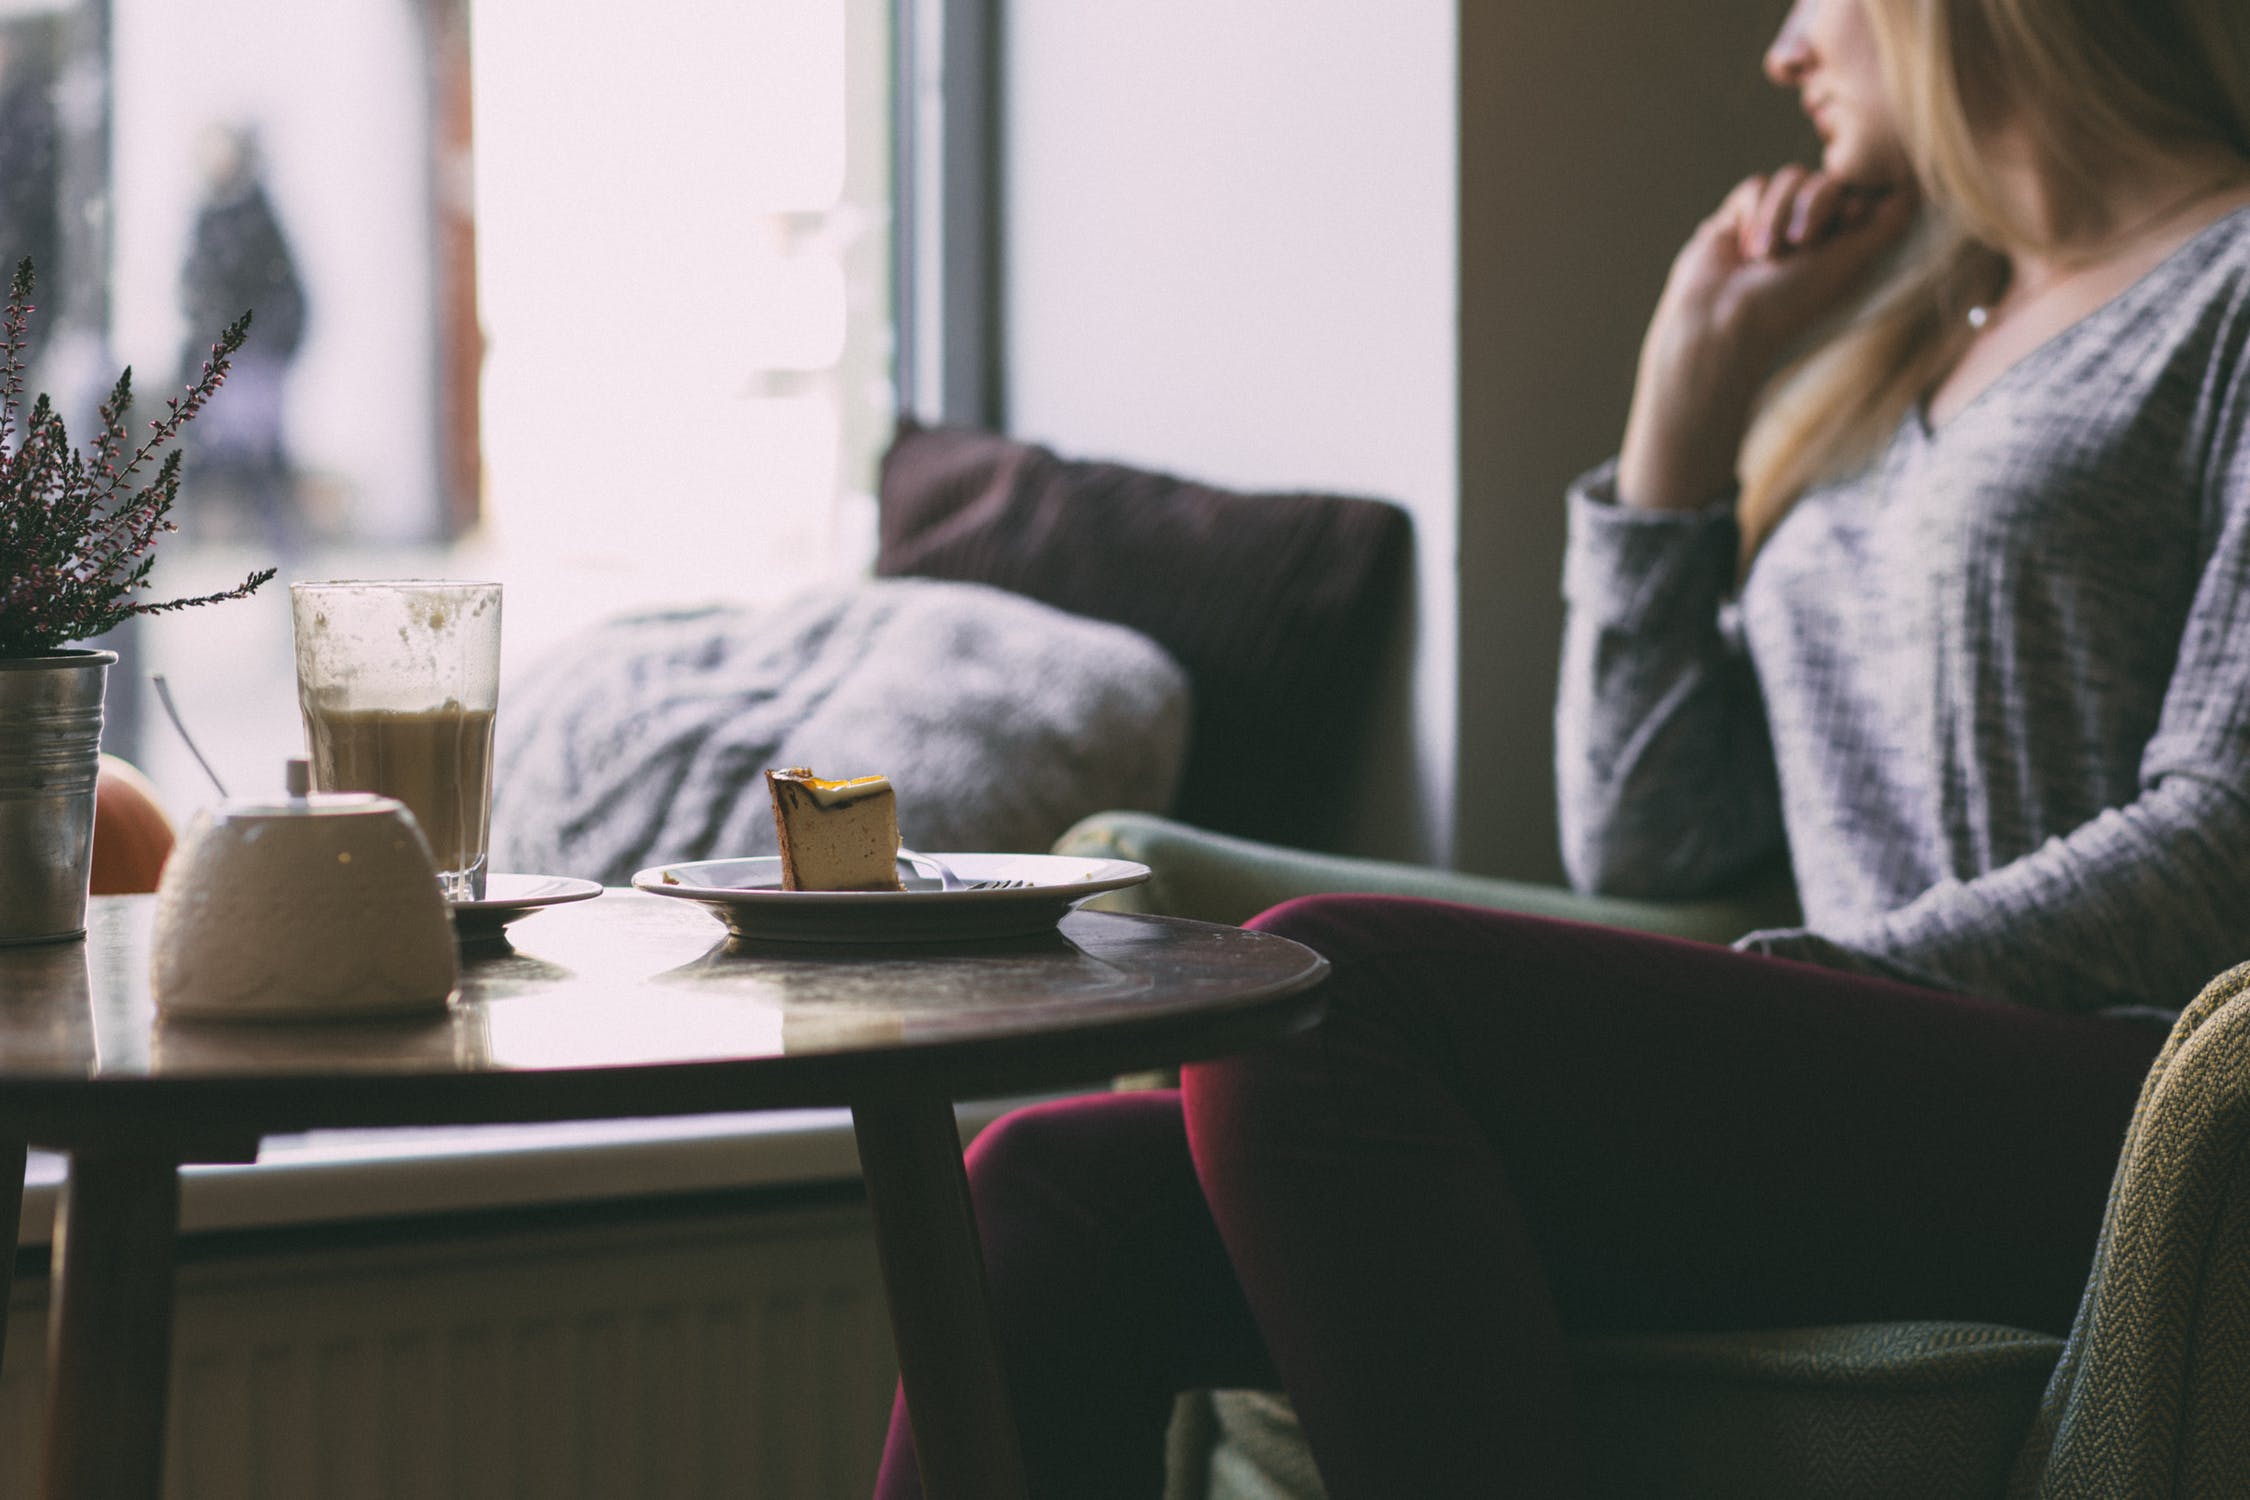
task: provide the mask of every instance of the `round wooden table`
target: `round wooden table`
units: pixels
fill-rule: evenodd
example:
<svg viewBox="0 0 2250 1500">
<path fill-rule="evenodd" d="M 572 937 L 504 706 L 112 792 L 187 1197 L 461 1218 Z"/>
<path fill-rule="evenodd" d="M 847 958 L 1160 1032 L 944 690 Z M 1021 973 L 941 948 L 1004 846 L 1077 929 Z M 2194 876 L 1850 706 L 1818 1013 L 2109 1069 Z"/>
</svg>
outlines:
<svg viewBox="0 0 2250 1500">
<path fill-rule="evenodd" d="M 464 953 L 461 990 L 446 1012 L 386 1022 L 186 1023 L 158 1016 L 148 995 L 150 897 L 95 898 L 86 941 L 0 950 L 0 1184 L 0 1232 L 14 1243 L 26 1146 L 68 1152 L 71 1172 L 56 1230 L 43 1493 L 155 1500 L 159 1495 L 181 1163 L 254 1160 L 261 1137 L 310 1129 L 620 1118 L 839 1105 L 851 1108 L 926 1491 L 935 1499 L 999 1500 L 1024 1493 L 1020 1459 L 991 1336 L 952 1103 L 1080 1083 L 1248 1048 L 1313 1022 L 1324 959 L 1280 937 L 1176 919 L 1079 912 L 1042 937 L 973 944 L 827 946 L 734 942 L 702 908 L 656 896 L 617 891 L 520 921 L 512 945 Z"/>
</svg>

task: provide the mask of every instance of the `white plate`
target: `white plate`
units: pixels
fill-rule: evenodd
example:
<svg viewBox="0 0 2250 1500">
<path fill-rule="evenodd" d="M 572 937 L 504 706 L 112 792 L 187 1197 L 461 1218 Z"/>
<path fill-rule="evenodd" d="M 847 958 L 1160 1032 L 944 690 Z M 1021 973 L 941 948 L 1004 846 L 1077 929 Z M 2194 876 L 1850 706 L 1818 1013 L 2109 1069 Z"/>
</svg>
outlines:
<svg viewBox="0 0 2250 1500">
<path fill-rule="evenodd" d="M 1129 861 L 1046 855 L 946 853 L 937 855 L 966 882 L 1022 879 L 1031 883 L 1012 889 L 943 891 L 935 878 L 909 877 L 902 891 L 812 892 L 782 890 L 780 858 L 768 856 L 654 866 L 636 873 L 631 883 L 640 891 L 702 903 L 738 937 L 766 940 L 866 943 L 947 941 L 1018 936 L 1050 930 L 1071 908 L 1093 895 L 1146 881 L 1149 867 Z"/>
<path fill-rule="evenodd" d="M 487 876 L 485 898 L 449 903 L 457 935 L 464 943 L 498 938 L 508 924 L 548 906 L 590 899 L 601 894 L 601 885 L 591 881 L 555 876 L 493 872 Z"/>
</svg>

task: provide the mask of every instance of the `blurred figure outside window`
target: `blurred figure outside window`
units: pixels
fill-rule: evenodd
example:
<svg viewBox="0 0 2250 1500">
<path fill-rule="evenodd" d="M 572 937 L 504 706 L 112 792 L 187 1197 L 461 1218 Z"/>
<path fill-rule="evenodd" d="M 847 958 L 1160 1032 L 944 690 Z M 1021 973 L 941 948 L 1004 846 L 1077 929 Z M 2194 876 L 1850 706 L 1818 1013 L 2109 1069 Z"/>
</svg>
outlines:
<svg viewBox="0 0 2250 1500">
<path fill-rule="evenodd" d="M 192 499 L 207 535 L 232 533 L 285 557 L 306 543 L 285 437 L 284 398 L 289 368 L 303 340 L 307 318 L 306 297 L 289 244 L 265 185 L 256 134 L 248 125 L 209 126 L 201 149 L 204 183 L 181 275 L 180 295 L 187 326 L 179 367 L 179 384 L 196 380 L 220 331 L 248 310 L 254 313 L 249 339 L 235 356 L 224 393 L 203 411 L 188 434 Z"/>
</svg>

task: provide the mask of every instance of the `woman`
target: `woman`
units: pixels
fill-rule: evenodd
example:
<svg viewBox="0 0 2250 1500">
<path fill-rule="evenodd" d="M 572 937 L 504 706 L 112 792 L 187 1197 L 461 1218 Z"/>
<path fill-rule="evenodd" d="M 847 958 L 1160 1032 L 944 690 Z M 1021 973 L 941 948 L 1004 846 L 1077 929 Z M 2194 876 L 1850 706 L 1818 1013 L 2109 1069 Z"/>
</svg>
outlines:
<svg viewBox="0 0 2250 1500">
<path fill-rule="evenodd" d="M 970 1165 L 1001 1341 L 1036 1494 L 1153 1496 L 1172 1390 L 1279 1382 L 1334 1496 L 1575 1494 L 1583 1484 L 1564 1353 L 1565 1334 L 1959 1317 L 2063 1331 L 2083 1285 L 2124 1123 L 2163 1033 L 2149 1011 L 2179 1007 L 2250 938 L 2250 13 L 2232 0 L 1799 0 L 1765 61 L 1819 128 L 1822 164 L 1745 181 L 1680 252 L 1650 328 L 1621 456 L 1572 493 L 1559 766 L 1567 862 L 1580 886 L 1652 897 L 1707 892 L 1789 853 L 1807 924 L 1719 948 L 1423 902 L 1338 896 L 1291 903 L 1258 920 L 1331 958 L 1329 1020 L 1287 1046 L 1188 1070 L 1181 1092 L 1073 1101 L 1013 1116 L 980 1139 Z M 913 1493 L 910 1432 L 895 1413 L 882 1493 Z"/>
</svg>

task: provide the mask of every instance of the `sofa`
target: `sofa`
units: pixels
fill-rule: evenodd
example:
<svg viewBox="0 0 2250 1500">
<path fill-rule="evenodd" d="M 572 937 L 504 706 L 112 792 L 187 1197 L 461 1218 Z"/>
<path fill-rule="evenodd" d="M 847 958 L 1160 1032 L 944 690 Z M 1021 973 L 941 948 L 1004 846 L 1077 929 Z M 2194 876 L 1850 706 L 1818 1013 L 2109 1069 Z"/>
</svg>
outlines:
<svg viewBox="0 0 2250 1500">
<path fill-rule="evenodd" d="M 2102 1500 L 2250 1495 L 2250 1032 L 2250 964 L 2219 977 L 2185 1009 L 2147 1079 L 2121 1154 L 2104 1228 L 2076 1323 L 2065 1340 L 1992 1324 L 1916 1322 L 1584 1340 L 1575 1347 L 1595 1494 L 1617 1500 L 1707 1496 L 1714 1500 Z M 1139 860 L 1153 870 L 1147 884 L 1101 898 L 1109 907 L 1234 923 L 1292 895 L 1345 891 L 1429 896 L 1720 941 L 1789 916 L 1787 888 L 1777 881 L 1696 905 L 1589 899 L 1543 887 L 1295 849 L 1201 829 L 1167 817 L 1120 811 L 1087 818 L 1056 842 L 1058 853 Z M 1182 1398 L 1173 1422 L 1167 1500 L 1311 1500 L 1323 1493 L 1285 1398 L 1265 1392 L 1202 1392 Z"/>
</svg>

